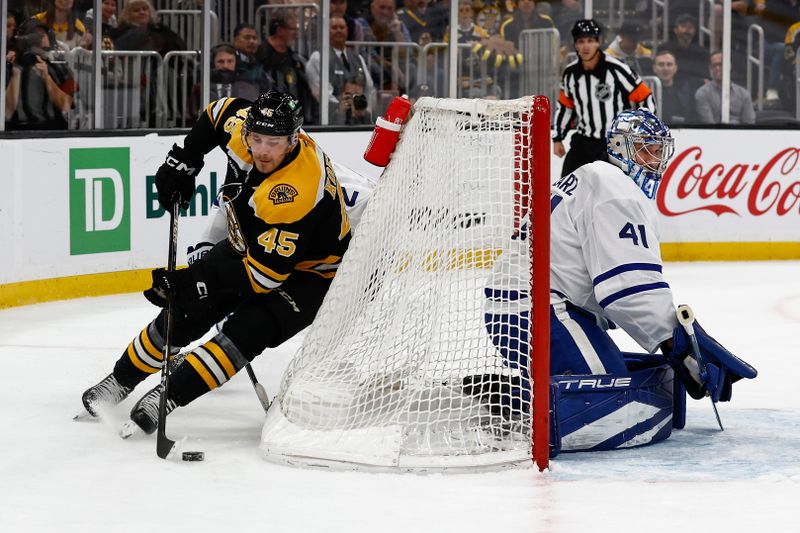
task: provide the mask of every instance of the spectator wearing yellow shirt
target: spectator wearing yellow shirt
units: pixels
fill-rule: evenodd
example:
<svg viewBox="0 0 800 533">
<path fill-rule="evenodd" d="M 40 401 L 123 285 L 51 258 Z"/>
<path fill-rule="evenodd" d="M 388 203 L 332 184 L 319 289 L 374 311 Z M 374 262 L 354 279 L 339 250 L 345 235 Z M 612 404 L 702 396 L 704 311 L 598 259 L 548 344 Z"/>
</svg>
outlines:
<svg viewBox="0 0 800 533">
<path fill-rule="evenodd" d="M 51 0 L 50 4 L 47 10 L 36 14 L 33 18 L 47 25 L 54 33 L 57 40 L 71 49 L 80 45 L 87 44 L 91 40 L 91 36 L 87 31 L 84 25 L 78 17 L 77 12 L 74 6 L 74 0 Z M 51 43 L 54 47 L 56 43 Z"/>
<path fill-rule="evenodd" d="M 515 48 L 519 48 L 519 37 L 522 31 L 533 29 L 549 29 L 555 27 L 552 18 L 536 11 L 536 2 L 533 0 L 519 0 L 516 10 L 511 18 L 502 23 L 500 30 L 500 34 L 503 39 L 512 42 Z"/>
<path fill-rule="evenodd" d="M 644 31 L 641 25 L 634 22 L 625 22 L 619 30 L 617 35 L 610 45 L 605 51 L 606 55 L 620 60 L 624 62 L 638 73 L 645 73 L 650 71 L 652 67 L 652 50 L 644 45 L 641 41 Z"/>
</svg>

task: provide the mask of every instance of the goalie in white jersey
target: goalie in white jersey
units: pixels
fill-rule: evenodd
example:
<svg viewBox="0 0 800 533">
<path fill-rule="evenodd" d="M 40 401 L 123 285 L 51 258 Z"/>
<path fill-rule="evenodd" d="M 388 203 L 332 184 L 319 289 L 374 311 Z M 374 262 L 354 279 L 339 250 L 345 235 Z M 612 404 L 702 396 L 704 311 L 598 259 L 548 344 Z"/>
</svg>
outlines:
<svg viewBox="0 0 800 533">
<path fill-rule="evenodd" d="M 662 274 L 657 215 L 654 199 L 661 176 L 673 152 L 673 138 L 658 118 L 646 111 L 625 111 L 616 117 L 608 133 L 609 162 L 590 163 L 563 177 L 551 189 L 551 297 L 553 349 L 552 373 L 602 374 L 623 372 L 627 369 L 619 350 L 602 328 L 582 328 L 581 313 L 593 324 L 596 317 L 618 325 L 649 353 L 653 353 L 661 343 L 670 338 L 678 324 L 671 291 Z"/>
<path fill-rule="evenodd" d="M 692 355 L 691 339 L 678 323 L 672 293 L 662 274 L 656 206 L 653 201 L 662 175 L 673 153 L 673 139 L 667 127 L 651 112 L 639 109 L 620 113 L 613 122 L 607 135 L 609 162 L 599 161 L 587 164 L 562 178 L 551 187 L 551 298 L 550 303 L 551 375 L 629 375 L 626 357 L 606 332 L 607 327 L 619 326 L 650 354 L 660 348 L 692 397 L 699 399 L 709 394 L 715 402 L 730 400 L 732 383 L 744 377 L 754 378 L 756 371 L 722 347 L 695 323 L 696 336 L 706 367 L 701 370 Z M 498 265 L 486 290 L 487 329 L 511 368 L 517 369 L 527 383 L 527 348 L 527 338 L 529 306 L 525 276 L 515 276 L 508 265 L 525 265 L 511 256 L 527 253 L 527 239 L 523 236 L 517 242 L 516 251 Z M 527 402 L 526 386 L 523 382 L 522 397 Z"/>
</svg>

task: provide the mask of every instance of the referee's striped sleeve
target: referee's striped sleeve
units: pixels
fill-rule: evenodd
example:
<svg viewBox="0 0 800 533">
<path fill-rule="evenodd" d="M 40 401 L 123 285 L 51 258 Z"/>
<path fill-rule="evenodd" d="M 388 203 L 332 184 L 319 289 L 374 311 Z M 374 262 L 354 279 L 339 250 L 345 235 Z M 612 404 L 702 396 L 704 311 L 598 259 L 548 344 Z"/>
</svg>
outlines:
<svg viewBox="0 0 800 533">
<path fill-rule="evenodd" d="M 568 92 L 568 86 L 570 78 L 575 76 L 571 74 L 568 68 L 562 77 L 562 81 L 560 89 L 556 108 L 555 125 L 556 133 L 553 140 L 559 142 L 564 139 L 571 128 L 575 112 L 575 102 Z"/>
<path fill-rule="evenodd" d="M 629 98 L 631 103 L 638 105 L 639 108 L 643 108 L 653 112 L 656 112 L 656 105 L 655 98 L 651 90 L 642 82 L 634 91 Z"/>
<path fill-rule="evenodd" d="M 633 106 L 655 111 L 655 100 L 651 90 L 643 82 L 637 73 L 632 70 L 629 65 L 615 58 L 606 56 L 607 61 L 611 70 L 623 89 L 627 96 L 628 102 Z"/>
</svg>

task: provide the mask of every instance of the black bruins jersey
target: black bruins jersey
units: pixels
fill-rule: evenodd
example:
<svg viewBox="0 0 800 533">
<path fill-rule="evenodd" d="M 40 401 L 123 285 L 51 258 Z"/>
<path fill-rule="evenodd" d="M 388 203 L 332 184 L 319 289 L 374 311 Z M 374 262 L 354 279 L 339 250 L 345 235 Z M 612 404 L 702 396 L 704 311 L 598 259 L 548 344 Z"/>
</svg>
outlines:
<svg viewBox="0 0 800 533">
<path fill-rule="evenodd" d="M 225 183 L 242 182 L 253 167 L 253 159 L 244 143 L 242 136 L 242 126 L 252 102 L 239 98 L 224 98 L 212 102 L 200 116 L 185 139 L 183 147 L 193 153 L 208 154 L 217 146 L 226 154 L 228 161 L 228 166 Z"/>
<path fill-rule="evenodd" d="M 333 278 L 350 241 L 350 223 L 341 189 L 331 161 L 309 136 L 300 131 L 296 147 L 279 168 L 266 176 L 253 167 L 253 158 L 245 146 L 240 132 L 251 102 L 240 99 L 223 99 L 211 103 L 188 135 L 184 145 L 186 149 L 208 152 L 218 145 L 227 153 L 229 162 L 228 183 L 234 181 L 242 184 L 224 195 L 222 207 L 226 210 L 230 244 L 242 254 L 250 284 L 255 292 L 265 293 L 279 287 L 293 272 L 300 271 L 312 273 L 325 278 Z"/>
</svg>

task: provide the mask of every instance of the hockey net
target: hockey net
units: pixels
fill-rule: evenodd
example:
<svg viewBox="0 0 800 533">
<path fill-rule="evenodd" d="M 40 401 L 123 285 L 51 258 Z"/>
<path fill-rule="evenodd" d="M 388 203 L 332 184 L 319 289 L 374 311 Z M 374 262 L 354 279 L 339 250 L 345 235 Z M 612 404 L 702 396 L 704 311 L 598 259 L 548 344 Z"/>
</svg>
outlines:
<svg viewBox="0 0 800 533">
<path fill-rule="evenodd" d="M 507 101 L 422 99 L 417 102 L 390 163 L 380 179 L 331 288 L 298 353 L 289 364 L 263 430 L 261 447 L 268 459 L 293 464 L 364 469 L 434 470 L 456 468 L 476 469 L 530 463 L 534 453 L 540 470 L 548 464 L 549 330 L 549 104 L 543 96 Z M 487 287 L 502 287 L 509 316 L 518 317 L 523 310 L 533 318 L 524 334 L 510 332 L 505 319 L 498 325 L 495 313 L 487 325 Z"/>
</svg>

